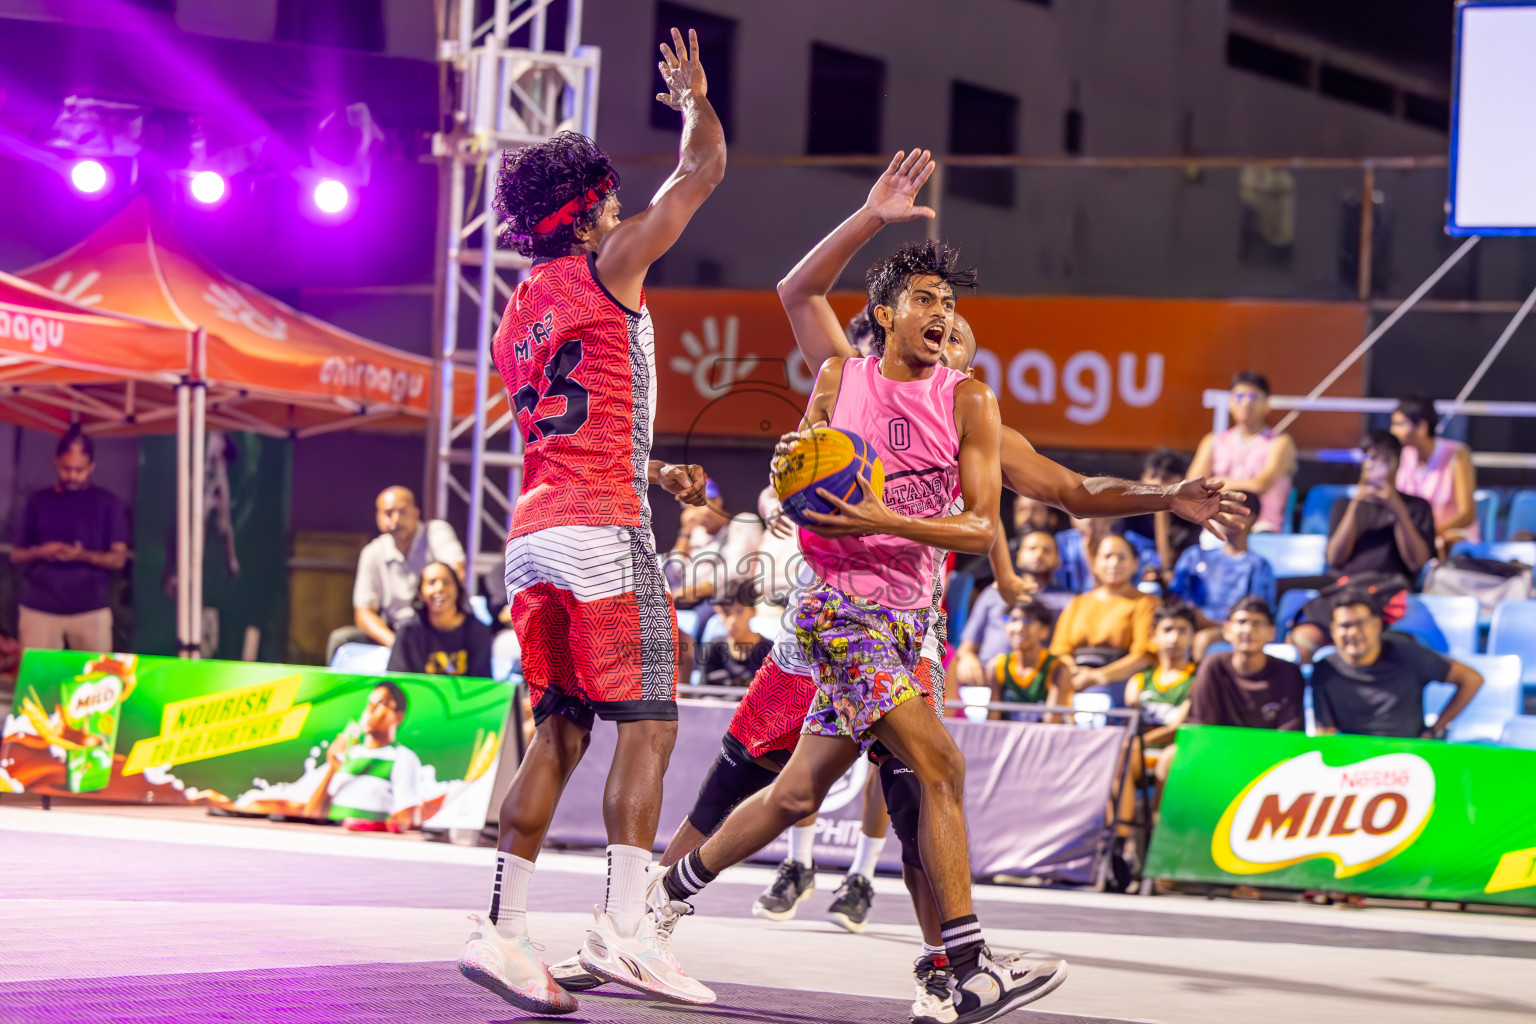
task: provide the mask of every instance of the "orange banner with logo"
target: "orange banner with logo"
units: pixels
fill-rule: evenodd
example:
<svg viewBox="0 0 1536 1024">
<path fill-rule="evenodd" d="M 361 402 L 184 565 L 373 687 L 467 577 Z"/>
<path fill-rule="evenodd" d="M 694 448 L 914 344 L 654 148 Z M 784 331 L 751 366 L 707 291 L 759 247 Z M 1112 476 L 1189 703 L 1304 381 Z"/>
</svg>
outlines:
<svg viewBox="0 0 1536 1024">
<path fill-rule="evenodd" d="M 974 371 L 998 396 L 1003 420 L 1041 447 L 1140 451 L 1165 446 L 1192 450 L 1213 422 L 1201 400 L 1203 389 L 1227 387 L 1234 372 L 1251 369 L 1268 375 L 1275 394 L 1305 394 L 1365 336 L 1366 310 L 1359 304 L 1226 300 L 964 296 L 958 307 L 974 328 L 980 345 Z M 814 371 L 800 359 L 776 293 L 755 291 L 658 289 L 647 292 L 655 327 L 659 388 L 656 433 L 709 445 L 724 438 L 769 440 L 794 427 L 814 383 Z M 1358 438 L 1358 416 L 1305 413 L 1290 430 L 1301 448 L 1352 446 Z M 1335 395 L 1363 395 L 1363 368 L 1357 363 L 1329 392 Z M 850 292 L 831 297 L 841 319 L 854 315 L 863 298 Z"/>
</svg>

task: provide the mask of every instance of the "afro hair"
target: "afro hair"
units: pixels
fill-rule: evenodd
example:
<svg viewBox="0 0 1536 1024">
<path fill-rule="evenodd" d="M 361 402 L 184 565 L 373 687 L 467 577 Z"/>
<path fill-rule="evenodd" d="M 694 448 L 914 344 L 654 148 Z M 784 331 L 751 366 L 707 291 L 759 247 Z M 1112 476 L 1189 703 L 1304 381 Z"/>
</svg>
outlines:
<svg viewBox="0 0 1536 1024">
<path fill-rule="evenodd" d="M 619 177 L 608 156 L 594 141 L 576 132 L 565 131 L 544 142 L 504 153 L 495 192 L 495 209 L 504 221 L 503 238 L 511 248 L 528 258 L 556 258 L 569 255 L 577 242 L 577 229 L 593 227 L 603 205 L 598 203 L 581 212 L 574 221 L 541 235 L 533 230 L 540 221 L 582 194 L 611 180 L 611 191 L 618 191 Z"/>
<path fill-rule="evenodd" d="M 868 305 L 866 310 L 872 335 L 871 352 L 878 357 L 883 355 L 886 333 L 875 314 L 876 306 L 894 307 L 900 296 L 909 289 L 912 279 L 918 277 L 936 277 L 953 288 L 975 288 L 977 276 L 975 268 L 959 269 L 959 250 L 941 241 L 906 242 L 890 255 L 872 265 L 866 275 Z"/>
</svg>

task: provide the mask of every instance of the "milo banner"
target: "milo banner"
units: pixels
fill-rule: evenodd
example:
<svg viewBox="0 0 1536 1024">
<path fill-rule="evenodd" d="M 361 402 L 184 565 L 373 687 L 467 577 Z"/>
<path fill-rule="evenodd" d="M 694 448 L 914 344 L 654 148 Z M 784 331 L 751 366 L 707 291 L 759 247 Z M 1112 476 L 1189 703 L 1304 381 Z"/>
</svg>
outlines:
<svg viewBox="0 0 1536 1024">
<path fill-rule="evenodd" d="M 0 792 L 96 798 L 121 802 L 204 805 L 234 811 L 336 821 L 365 829 L 482 828 L 514 686 L 483 679 L 397 674 L 384 677 L 343 674 L 308 667 L 65 651 L 28 651 L 21 661 L 14 707 L 0 735 Z"/>
<path fill-rule="evenodd" d="M 1118 762 L 1122 731 L 1033 723 L 945 721 L 967 761 L 965 797 L 973 874 L 980 879 L 1001 875 L 1040 877 L 1083 884 L 1093 881 L 1093 866 L 1104 832 L 1104 814 Z M 680 700 L 678 738 L 665 777 L 657 850 L 663 849 L 696 800 L 700 785 L 721 750 L 721 740 L 734 712 L 734 705 L 715 701 Z M 607 841 L 602 812 L 602 797 L 616 738 L 613 725 L 600 722 L 593 731 L 590 749 L 571 777 L 548 834 L 550 844 L 601 848 Z M 843 869 L 852 862 L 860 828 L 863 796 L 872 765 L 862 757 L 832 788 L 820 809 L 813 855 L 818 867 Z M 900 846 L 893 836 L 882 850 L 879 868 L 900 871 Z M 780 861 L 787 855 L 787 843 L 780 837 L 754 859 Z"/>
<path fill-rule="evenodd" d="M 1182 728 L 1146 870 L 1151 877 L 1464 902 L 1505 903 L 1536 906 L 1536 803 L 1531 799 L 1529 781 L 1536 776 L 1536 752 L 1488 746 L 1354 736 L 1308 737 L 1299 733 L 1208 727 Z"/>
</svg>

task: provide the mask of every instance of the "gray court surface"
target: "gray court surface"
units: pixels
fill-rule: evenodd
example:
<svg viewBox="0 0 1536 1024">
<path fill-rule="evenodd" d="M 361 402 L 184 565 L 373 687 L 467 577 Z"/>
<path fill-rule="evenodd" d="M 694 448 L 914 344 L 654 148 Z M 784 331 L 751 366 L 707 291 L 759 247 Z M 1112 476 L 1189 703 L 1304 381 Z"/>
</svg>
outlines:
<svg viewBox="0 0 1536 1024">
<path fill-rule="evenodd" d="M 452 962 L 470 928 L 465 915 L 485 906 L 492 851 L 330 829 L 210 819 L 188 811 L 85 808 L 44 811 L 0 805 L 0 1019 L 8 1024 L 79 1021 L 494 1022 L 534 1019 L 459 978 Z M 1073 1021 L 1229 1022 L 1511 1021 L 1536 1019 L 1536 917 L 1139 897 L 977 886 L 977 910 L 993 947 L 1063 956 L 1073 965 L 1066 986 L 1004 1019 L 1022 1024 Z M 795 921 L 773 924 L 750 917 L 750 904 L 772 872 L 762 867 L 730 870 L 698 900 L 698 913 L 680 925 L 674 947 L 683 965 L 718 991 L 718 1003 L 704 1008 L 665 1006 L 622 991 L 587 993 L 570 1021 L 735 1022 L 906 1021 L 919 936 L 898 881 L 879 878 L 872 923 L 864 935 L 849 935 L 820 919 L 839 879 L 826 873 Z M 575 950 L 603 890 L 602 858 L 553 852 L 541 857 L 530 900 L 532 933 L 555 959 Z"/>
</svg>

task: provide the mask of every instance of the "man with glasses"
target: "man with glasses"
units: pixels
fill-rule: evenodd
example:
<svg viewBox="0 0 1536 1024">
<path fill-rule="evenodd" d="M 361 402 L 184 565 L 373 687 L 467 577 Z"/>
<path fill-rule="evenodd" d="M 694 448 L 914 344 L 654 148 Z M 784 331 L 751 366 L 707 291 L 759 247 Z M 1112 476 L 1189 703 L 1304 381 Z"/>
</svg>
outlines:
<svg viewBox="0 0 1536 1024">
<path fill-rule="evenodd" d="M 1266 654 L 1263 648 L 1275 638 L 1275 626 L 1271 606 L 1260 596 L 1249 595 L 1235 602 L 1221 630 L 1224 638 L 1234 650 L 1211 655 L 1202 663 L 1194 684 L 1186 724 L 1228 726 L 1293 731 L 1304 729 L 1303 697 L 1305 684 L 1298 666 Z M 1163 760 L 1172 761 L 1170 753 Z"/>
<path fill-rule="evenodd" d="M 1443 738 L 1448 725 L 1466 708 L 1482 684 L 1482 676 L 1472 668 L 1423 647 L 1407 634 L 1385 634 L 1383 621 L 1367 593 L 1347 590 L 1334 605 L 1331 629 L 1338 651 L 1315 667 L 1313 676 L 1314 704 L 1319 732 L 1401 737 Z M 1438 680 L 1452 684 L 1457 690 L 1440 712 L 1433 726 L 1424 725 L 1423 687 Z"/>
<path fill-rule="evenodd" d="M 1208 433 L 1202 440 L 1187 472 L 1191 479 L 1209 476 L 1220 478 L 1228 490 L 1254 492 L 1261 496 L 1261 509 L 1253 532 L 1285 532 L 1284 516 L 1297 466 L 1296 446 L 1290 435 L 1273 433 L 1268 427 L 1270 386 L 1266 375 L 1245 371 L 1234 375 L 1229 392 L 1229 414 L 1232 426 L 1225 431 Z"/>
</svg>

